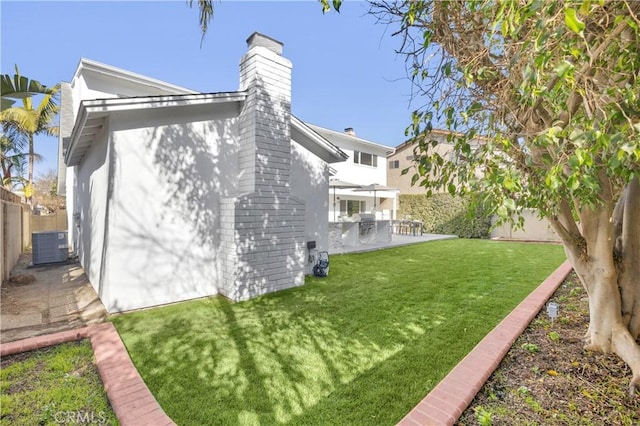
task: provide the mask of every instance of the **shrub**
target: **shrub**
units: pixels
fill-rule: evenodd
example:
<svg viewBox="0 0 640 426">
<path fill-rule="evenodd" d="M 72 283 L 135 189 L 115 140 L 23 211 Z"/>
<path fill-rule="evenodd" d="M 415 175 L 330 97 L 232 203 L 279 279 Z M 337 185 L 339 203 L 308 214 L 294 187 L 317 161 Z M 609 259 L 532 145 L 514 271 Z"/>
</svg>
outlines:
<svg viewBox="0 0 640 426">
<path fill-rule="evenodd" d="M 464 238 L 488 238 L 491 225 L 490 217 L 481 206 L 474 207 L 470 198 L 454 197 L 447 193 L 436 193 L 429 198 L 425 195 L 418 195 L 400 194 L 400 200 L 399 217 L 409 217 L 415 220 L 421 220 L 425 226 L 425 233 L 452 234 Z"/>
</svg>

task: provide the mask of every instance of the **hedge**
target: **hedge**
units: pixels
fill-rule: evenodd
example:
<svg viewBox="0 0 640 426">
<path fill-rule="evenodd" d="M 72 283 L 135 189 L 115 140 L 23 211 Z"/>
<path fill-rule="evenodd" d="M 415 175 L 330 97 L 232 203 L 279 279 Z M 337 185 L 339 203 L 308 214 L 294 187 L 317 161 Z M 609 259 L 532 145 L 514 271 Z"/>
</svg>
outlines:
<svg viewBox="0 0 640 426">
<path fill-rule="evenodd" d="M 488 238 L 491 224 L 490 216 L 481 207 L 477 207 L 474 212 L 470 212 L 472 208 L 472 204 L 470 198 L 454 197 L 447 193 L 437 193 L 428 198 L 426 195 L 416 195 L 400 194 L 399 218 L 408 218 L 423 221 L 426 233 L 447 234 L 457 235 L 462 238 Z"/>
</svg>

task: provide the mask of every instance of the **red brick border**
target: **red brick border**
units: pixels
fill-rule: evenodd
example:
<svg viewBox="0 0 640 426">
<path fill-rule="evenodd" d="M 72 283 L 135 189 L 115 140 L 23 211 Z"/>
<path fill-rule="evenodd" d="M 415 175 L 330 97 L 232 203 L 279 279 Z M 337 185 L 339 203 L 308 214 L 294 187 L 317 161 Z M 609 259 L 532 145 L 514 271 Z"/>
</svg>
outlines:
<svg viewBox="0 0 640 426">
<path fill-rule="evenodd" d="M 563 281 L 573 268 L 567 260 L 557 269 L 486 336 L 478 344 L 431 392 L 397 424 L 404 426 L 425 425 L 453 425 L 501 361 L 513 344 Z M 108 322 L 79 329 L 25 339 L 0 345 L 0 357 L 90 337 L 98 369 L 113 409 L 122 425 L 147 425 L 162 426 L 175 424 L 163 411 L 136 370 L 114 326 Z"/>
<path fill-rule="evenodd" d="M 0 345 L 0 356 L 4 356 L 42 348 L 66 342 L 90 338 L 95 357 L 98 370 L 115 415 L 123 426 L 130 425 L 140 426 L 145 425 L 162 426 L 175 424 L 164 412 L 152 395 L 133 364 L 113 324 L 109 323 L 103 323 L 83 328 L 20 340 Z"/>
<path fill-rule="evenodd" d="M 453 425 L 500 363 L 513 344 L 572 270 L 571 264 L 567 261 L 560 266 L 486 336 L 475 347 L 430 393 L 407 414 L 398 424 L 402 426 L 429 425 Z"/>
</svg>

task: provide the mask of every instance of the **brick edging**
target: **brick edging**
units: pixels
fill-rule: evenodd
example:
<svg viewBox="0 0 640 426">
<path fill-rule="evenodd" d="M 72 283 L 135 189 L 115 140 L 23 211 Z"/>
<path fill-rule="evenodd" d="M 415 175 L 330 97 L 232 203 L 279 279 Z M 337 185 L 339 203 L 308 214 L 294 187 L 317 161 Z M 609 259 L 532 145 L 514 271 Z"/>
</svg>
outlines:
<svg viewBox="0 0 640 426">
<path fill-rule="evenodd" d="M 460 361 L 442 381 L 397 424 L 403 426 L 426 425 L 453 425 L 500 363 L 517 338 L 523 333 L 526 328 L 572 270 L 571 264 L 566 260 L 489 333 L 484 337 L 464 359 Z"/>
<path fill-rule="evenodd" d="M 112 323 L 102 323 L 78 329 L 29 338 L 23 340 L 0 344 L 0 356 L 5 356 L 87 338 L 91 341 L 97 367 L 113 410 L 121 425 L 147 425 L 162 426 L 175 424 L 165 413 L 152 395 L 133 364 L 121 339 Z"/>
</svg>

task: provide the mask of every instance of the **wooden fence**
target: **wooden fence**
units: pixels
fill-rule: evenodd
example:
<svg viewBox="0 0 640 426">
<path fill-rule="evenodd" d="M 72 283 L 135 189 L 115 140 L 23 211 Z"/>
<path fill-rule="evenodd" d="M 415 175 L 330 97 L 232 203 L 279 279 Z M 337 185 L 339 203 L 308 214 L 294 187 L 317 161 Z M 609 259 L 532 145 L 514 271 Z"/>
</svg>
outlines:
<svg viewBox="0 0 640 426">
<path fill-rule="evenodd" d="M 67 223 L 66 210 L 62 210 L 52 215 L 30 215 L 30 226 L 31 232 L 54 231 L 68 230 Z"/>
<path fill-rule="evenodd" d="M 0 186 L 0 222 L 1 226 L 0 235 L 0 282 L 7 279 L 11 270 L 18 260 L 19 256 L 32 245 L 32 232 L 67 230 L 67 219 L 65 210 L 60 211 L 53 215 L 32 215 L 30 207 L 22 202 L 20 197 Z"/>
<path fill-rule="evenodd" d="M 16 263 L 21 253 L 30 245 L 31 235 L 29 224 L 30 209 L 28 205 L 22 203 L 20 197 L 3 188 L 0 188 L 0 222 L 1 226 L 0 235 L 0 282 L 8 278 L 10 271 Z"/>
</svg>

